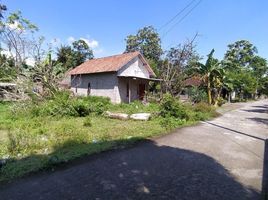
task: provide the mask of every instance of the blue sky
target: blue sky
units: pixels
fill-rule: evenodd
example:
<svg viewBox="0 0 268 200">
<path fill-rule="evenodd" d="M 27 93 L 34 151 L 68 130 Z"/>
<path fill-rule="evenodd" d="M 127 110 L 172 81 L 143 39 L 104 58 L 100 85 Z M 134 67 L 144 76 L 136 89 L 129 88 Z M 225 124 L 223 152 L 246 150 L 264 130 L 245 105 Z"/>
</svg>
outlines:
<svg viewBox="0 0 268 200">
<path fill-rule="evenodd" d="M 45 36 L 48 42 L 53 42 L 55 46 L 61 43 L 66 44 L 74 39 L 83 38 L 87 39 L 91 47 L 94 49 L 95 57 L 106 56 L 121 53 L 125 50 L 125 39 L 127 35 L 136 33 L 138 29 L 148 25 L 151 25 L 158 29 L 180 11 L 184 7 L 192 1 L 190 0 L 137 0 L 133 1 L 127 0 L 67 0 L 63 1 L 59 0 L 1 0 L 0 2 L 7 6 L 9 12 L 20 10 L 25 18 L 29 19 L 40 27 L 39 34 Z M 162 48 L 167 49 L 194 36 L 197 31 L 200 35 L 197 40 L 197 50 L 202 56 L 206 56 L 212 48 L 216 48 L 215 56 L 221 60 L 227 48 L 227 45 L 237 40 L 244 39 L 251 41 L 258 49 L 261 56 L 268 58 L 268 0 L 202 0 L 200 4 L 182 21 L 163 37 L 166 31 L 185 15 L 191 8 L 188 9 L 168 26 L 159 31 L 162 41 Z M 200 1 L 196 0 L 192 5 L 192 7 Z"/>
</svg>

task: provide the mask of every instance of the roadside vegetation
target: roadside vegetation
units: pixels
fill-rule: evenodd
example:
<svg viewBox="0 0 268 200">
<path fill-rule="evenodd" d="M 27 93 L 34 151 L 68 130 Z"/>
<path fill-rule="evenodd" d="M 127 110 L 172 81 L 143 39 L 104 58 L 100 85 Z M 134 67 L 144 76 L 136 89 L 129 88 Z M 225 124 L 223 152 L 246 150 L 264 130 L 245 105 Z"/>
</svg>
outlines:
<svg viewBox="0 0 268 200">
<path fill-rule="evenodd" d="M 267 61 L 258 55 L 257 48 L 247 40 L 240 40 L 228 45 L 223 61 L 213 57 L 214 49 L 208 54 L 207 59 L 203 61 L 203 56 L 198 54 L 196 40 L 198 33 L 191 39 L 174 45 L 169 49 L 164 50 L 161 46 L 161 39 L 156 29 L 151 26 L 144 27 L 138 30 L 136 34 L 126 36 L 126 45 L 125 52 L 139 51 L 146 59 L 156 74 L 162 81 L 151 83 L 147 96 L 149 100 L 146 104 L 139 102 L 114 105 L 106 98 L 90 96 L 86 97 L 75 97 L 70 93 L 59 87 L 59 83 L 64 80 L 68 71 L 87 60 L 94 58 L 93 52 L 85 40 L 80 39 L 70 44 L 63 44 L 54 49 L 52 44 L 46 45 L 45 37 L 38 35 L 38 27 L 29 20 L 24 18 L 21 12 L 9 12 L 6 6 L 0 3 L 0 82 L 5 84 L 0 84 L 0 181 L 6 181 L 42 169 L 52 169 L 56 164 L 64 163 L 79 157 L 115 148 L 120 148 L 140 140 L 161 135 L 169 132 L 176 128 L 195 124 L 201 120 L 206 120 L 217 115 L 215 109 L 228 101 L 243 101 L 268 96 L 268 68 Z M 106 111 L 130 114 L 144 112 L 151 113 L 151 119 L 147 121 L 122 120 L 111 119 L 104 115 Z M 197 85 L 186 85 L 185 82 L 193 77 L 201 82 Z M 187 94 L 190 98 L 185 102 L 179 101 L 182 94 Z M 2 98 L 11 102 L 1 102 Z"/>
<path fill-rule="evenodd" d="M 134 102 L 130 104 L 123 104 L 113 105 L 107 98 L 97 97 L 71 97 L 68 92 L 59 92 L 55 97 L 40 101 L 23 102 L 15 103 L 0 103 L 0 110 L 1 114 L 0 121 L 0 157 L 4 159 L 0 171 L 0 181 L 9 180 L 40 169 L 52 168 L 57 164 L 66 162 L 82 156 L 100 152 L 106 150 L 122 147 L 142 139 L 158 136 L 166 133 L 175 128 L 194 124 L 200 120 L 204 120 L 216 115 L 215 109 L 204 103 L 197 104 L 193 106 L 187 104 L 183 104 L 178 100 L 169 95 L 165 95 L 163 99 L 160 103 L 151 103 L 144 105 L 139 102 Z M 106 110 L 127 113 L 148 112 L 152 113 L 152 118 L 148 121 L 120 120 L 107 118 L 104 113 Z"/>
</svg>

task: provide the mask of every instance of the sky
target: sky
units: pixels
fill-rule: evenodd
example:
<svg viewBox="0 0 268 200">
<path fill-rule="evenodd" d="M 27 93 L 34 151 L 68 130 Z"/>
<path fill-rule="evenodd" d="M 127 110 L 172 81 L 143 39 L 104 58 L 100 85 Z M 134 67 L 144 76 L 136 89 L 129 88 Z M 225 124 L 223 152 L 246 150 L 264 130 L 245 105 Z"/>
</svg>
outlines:
<svg viewBox="0 0 268 200">
<path fill-rule="evenodd" d="M 215 51 L 215 57 L 222 59 L 227 48 L 227 45 L 238 40 L 244 39 L 248 40 L 256 46 L 260 56 L 268 59 L 268 0 L 134 0 L 72 0 L 0 0 L 1 3 L 6 5 L 9 13 L 20 10 L 23 16 L 28 19 L 39 27 L 39 34 L 46 38 L 46 43 L 52 43 L 54 47 L 64 44 L 69 44 L 74 40 L 82 38 L 86 41 L 93 50 L 95 57 L 102 57 L 122 53 L 125 49 L 126 44 L 125 39 L 127 35 L 134 34 L 142 27 L 151 25 L 156 28 L 160 35 L 162 48 L 166 50 L 183 42 L 198 33 L 197 44 L 197 50 L 200 55 L 205 57 L 214 47 Z M 189 4 L 191 4 L 169 24 L 162 27 Z"/>
</svg>

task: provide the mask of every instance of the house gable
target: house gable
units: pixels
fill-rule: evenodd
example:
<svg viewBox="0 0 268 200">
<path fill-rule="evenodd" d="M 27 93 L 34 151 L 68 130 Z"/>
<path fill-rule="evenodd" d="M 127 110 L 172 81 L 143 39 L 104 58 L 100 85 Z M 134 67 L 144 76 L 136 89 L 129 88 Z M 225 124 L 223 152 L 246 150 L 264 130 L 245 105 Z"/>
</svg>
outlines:
<svg viewBox="0 0 268 200">
<path fill-rule="evenodd" d="M 146 64 L 141 60 L 139 56 L 137 56 L 125 65 L 119 70 L 118 69 L 117 75 L 120 77 L 131 77 L 146 78 L 146 79 L 150 78 L 150 73 L 146 67 Z"/>
</svg>

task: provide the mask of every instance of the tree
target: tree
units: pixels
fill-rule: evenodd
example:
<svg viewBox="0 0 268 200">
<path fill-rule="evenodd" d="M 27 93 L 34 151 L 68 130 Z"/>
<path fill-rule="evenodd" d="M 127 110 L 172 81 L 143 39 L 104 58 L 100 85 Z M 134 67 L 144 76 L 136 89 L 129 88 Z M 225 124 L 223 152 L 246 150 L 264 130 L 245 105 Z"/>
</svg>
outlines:
<svg viewBox="0 0 268 200">
<path fill-rule="evenodd" d="M 228 49 L 225 55 L 223 63 L 226 71 L 226 76 L 230 77 L 232 81 L 233 90 L 239 94 L 240 98 L 250 97 L 248 98 L 254 98 L 259 91 L 263 91 L 263 77 L 268 73 L 267 61 L 263 58 L 257 55 L 257 48 L 247 40 L 241 40 L 229 45 L 228 44 Z"/>
<path fill-rule="evenodd" d="M 3 11 L 6 11 L 7 9 L 7 7 L 5 5 L 1 4 L 0 5 L 0 21 L 2 17 L 3 19 Z"/>
<path fill-rule="evenodd" d="M 176 47 L 171 48 L 166 54 L 165 59 L 159 63 L 159 66 L 160 78 L 163 79 L 162 84 L 162 92 L 169 93 L 173 95 L 176 95 L 180 93 L 183 85 L 183 80 L 185 79 L 186 71 L 193 66 L 193 64 L 197 62 L 200 58 L 196 51 L 195 50 L 195 46 L 196 46 L 194 42 L 197 35 L 191 40 L 188 40 L 182 44 L 180 44 Z"/>
<path fill-rule="evenodd" d="M 2 53 L 0 49 L 0 82 L 9 82 L 13 80 L 16 76 L 16 72 L 13 66 L 14 66 L 14 60 L 11 58 Z"/>
<path fill-rule="evenodd" d="M 16 68 L 18 72 L 26 61 L 26 60 L 29 56 L 29 52 L 31 49 L 32 41 L 30 37 L 34 32 L 38 31 L 38 27 L 30 22 L 28 19 L 23 18 L 21 13 L 19 10 L 18 12 L 12 13 L 8 16 L 5 22 L 0 21 L 1 29 L 1 37 L 2 35 L 0 42 L 4 44 L 1 48 L 5 48 L 14 59 Z"/>
<path fill-rule="evenodd" d="M 224 61 L 225 60 L 227 65 L 225 66 L 227 67 L 231 70 L 238 70 L 242 68 L 248 67 L 252 61 L 257 52 L 257 48 L 247 40 L 239 40 L 232 44 L 230 44 L 228 45 L 228 49 L 224 57 Z"/>
<path fill-rule="evenodd" d="M 161 41 L 159 35 L 155 29 L 151 26 L 147 26 L 139 30 L 138 31 L 136 35 L 130 35 L 125 39 L 126 43 L 126 48 L 125 52 L 141 51 L 139 52 L 144 55 L 145 58 L 152 61 L 152 62 L 156 62 L 159 61 L 160 57 L 161 56 L 163 52 L 161 48 Z"/>
<path fill-rule="evenodd" d="M 208 103 L 210 104 L 215 103 L 213 104 L 217 105 L 217 100 L 220 94 L 219 90 L 221 89 L 222 85 L 222 81 L 224 74 L 224 72 L 222 68 L 220 68 L 220 63 L 217 59 L 213 58 L 213 55 L 215 51 L 216 50 L 212 49 L 208 56 L 207 60 L 205 64 L 199 63 L 198 64 L 197 70 L 196 70 L 198 74 L 200 74 L 206 86 L 207 90 L 208 99 Z M 217 90 L 214 92 L 218 94 L 214 95 L 214 99 L 212 99 L 212 90 L 215 89 Z"/>
<path fill-rule="evenodd" d="M 65 70 L 66 71 L 79 65 L 88 60 L 93 58 L 93 53 L 92 51 L 84 40 L 77 40 L 79 41 L 74 41 L 72 44 L 72 46 L 61 46 L 61 47 L 57 49 L 57 63 L 58 63 L 62 64 Z"/>
<path fill-rule="evenodd" d="M 250 65 L 250 70 L 251 68 L 252 72 L 253 75 L 256 80 L 256 88 L 255 95 L 260 95 L 261 91 L 264 91 L 265 85 L 265 78 L 268 74 L 268 67 L 266 59 L 263 58 L 259 56 L 255 56 L 252 61 Z M 266 88 L 267 89 L 268 91 L 268 88 Z"/>
</svg>

